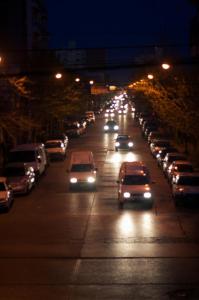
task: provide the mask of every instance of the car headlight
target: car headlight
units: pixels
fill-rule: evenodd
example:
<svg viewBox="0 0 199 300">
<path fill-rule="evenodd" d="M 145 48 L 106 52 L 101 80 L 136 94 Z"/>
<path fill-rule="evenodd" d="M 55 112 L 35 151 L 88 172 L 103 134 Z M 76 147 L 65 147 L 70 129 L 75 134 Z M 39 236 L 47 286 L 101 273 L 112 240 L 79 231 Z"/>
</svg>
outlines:
<svg viewBox="0 0 199 300">
<path fill-rule="evenodd" d="M 123 194 L 124 198 L 130 198 L 130 196 L 131 196 L 129 192 L 124 192 Z"/>
<path fill-rule="evenodd" d="M 129 147 L 133 147 L 133 142 L 129 142 L 128 145 Z"/>
<path fill-rule="evenodd" d="M 123 111 L 119 110 L 118 112 L 121 113 Z"/>
<path fill-rule="evenodd" d="M 152 197 L 150 196 L 152 196 L 150 192 L 145 192 L 143 196 L 144 196 L 144 198 L 148 199 Z"/>
<path fill-rule="evenodd" d="M 70 178 L 70 182 L 73 183 L 77 183 L 77 178 L 73 177 L 74 178 Z"/>
<path fill-rule="evenodd" d="M 106 124 L 104 127 L 104 130 L 108 130 L 109 128 Z"/>
<path fill-rule="evenodd" d="M 159 152 L 156 156 L 158 159 L 160 156 Z"/>
<path fill-rule="evenodd" d="M 117 142 L 115 144 L 116 147 L 120 146 L 120 144 L 121 143 Z"/>
<path fill-rule="evenodd" d="M 94 183 L 95 182 L 95 178 L 93 177 L 88 177 L 87 180 L 89 183 Z"/>
<path fill-rule="evenodd" d="M 111 113 L 111 117 L 114 117 L 116 115 L 113 113 Z"/>
<path fill-rule="evenodd" d="M 105 117 L 108 117 L 108 113 L 105 113 Z"/>
<path fill-rule="evenodd" d="M 117 126 L 116 124 L 114 127 L 114 130 L 118 130 L 119 128 L 118 124 Z"/>
</svg>

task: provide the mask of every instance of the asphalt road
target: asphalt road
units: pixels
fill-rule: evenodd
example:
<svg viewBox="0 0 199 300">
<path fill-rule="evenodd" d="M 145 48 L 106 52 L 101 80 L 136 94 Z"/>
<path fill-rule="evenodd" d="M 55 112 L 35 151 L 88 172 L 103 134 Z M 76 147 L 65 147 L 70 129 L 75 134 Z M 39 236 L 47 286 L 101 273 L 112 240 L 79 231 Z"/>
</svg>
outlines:
<svg viewBox="0 0 199 300">
<path fill-rule="evenodd" d="M 55 300 L 126 299 L 199 299 L 199 209 L 189 207 L 175 208 L 171 195 L 170 187 L 149 151 L 148 145 L 143 139 L 139 128 L 131 115 L 118 117 L 119 124 L 122 132 L 130 134 L 134 138 L 135 148 L 132 153 L 114 151 L 114 134 L 104 134 L 102 129 L 105 121 L 102 117 L 98 118 L 95 124 L 88 129 L 86 134 L 79 138 L 70 140 L 67 158 L 72 150 L 92 150 L 99 170 L 99 179 L 97 191 L 69 192 L 66 173 L 68 158 L 63 162 L 53 162 L 34 190 L 27 196 L 16 197 L 12 208 L 8 214 L 0 214 L 0 300 L 44 299 Z M 121 162 L 129 159 L 145 161 L 150 170 L 153 183 L 154 204 L 153 208 L 148 210 L 140 205 L 131 203 L 126 204 L 123 210 L 118 210 L 116 181 Z"/>
</svg>

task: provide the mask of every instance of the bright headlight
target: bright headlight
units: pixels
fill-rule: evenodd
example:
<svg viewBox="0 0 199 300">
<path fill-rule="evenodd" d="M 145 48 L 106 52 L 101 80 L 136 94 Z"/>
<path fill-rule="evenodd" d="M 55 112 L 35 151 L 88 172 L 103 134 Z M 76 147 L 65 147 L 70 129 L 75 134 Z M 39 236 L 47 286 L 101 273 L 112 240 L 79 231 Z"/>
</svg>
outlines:
<svg viewBox="0 0 199 300">
<path fill-rule="evenodd" d="M 158 159 L 160 156 L 159 152 L 156 156 Z"/>
<path fill-rule="evenodd" d="M 117 126 L 116 124 L 114 127 L 114 130 L 118 130 L 119 128 L 118 124 Z"/>
<path fill-rule="evenodd" d="M 95 182 L 95 178 L 93 177 L 88 177 L 87 180 L 90 184 L 91 183 Z"/>
<path fill-rule="evenodd" d="M 129 147 L 133 147 L 133 142 L 129 142 L 128 145 Z"/>
<path fill-rule="evenodd" d="M 109 128 L 106 124 L 104 127 L 104 130 L 108 130 Z"/>
<path fill-rule="evenodd" d="M 144 194 L 144 198 L 148 198 L 147 199 L 151 198 L 151 196 L 152 196 L 150 192 L 145 192 Z"/>
<path fill-rule="evenodd" d="M 70 182 L 73 183 L 77 183 L 77 178 L 70 178 Z"/>
<path fill-rule="evenodd" d="M 105 113 L 105 117 L 108 117 L 108 113 Z"/>
<path fill-rule="evenodd" d="M 111 117 L 114 117 L 116 115 L 113 113 L 111 113 Z"/>
<path fill-rule="evenodd" d="M 115 144 L 116 147 L 120 146 L 120 144 L 121 143 L 117 142 Z"/>
<path fill-rule="evenodd" d="M 123 194 L 124 198 L 130 198 L 130 193 L 128 192 L 124 192 Z"/>
</svg>

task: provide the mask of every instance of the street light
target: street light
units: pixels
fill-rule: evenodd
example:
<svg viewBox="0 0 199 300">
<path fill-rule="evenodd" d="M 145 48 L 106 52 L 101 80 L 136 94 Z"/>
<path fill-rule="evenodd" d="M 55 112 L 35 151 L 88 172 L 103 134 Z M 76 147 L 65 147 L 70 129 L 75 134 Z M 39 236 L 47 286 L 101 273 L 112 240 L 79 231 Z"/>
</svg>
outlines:
<svg viewBox="0 0 199 300">
<path fill-rule="evenodd" d="M 152 80 L 154 78 L 153 74 L 149 74 L 147 75 L 148 79 Z"/>
<path fill-rule="evenodd" d="M 91 79 L 89 82 L 90 85 L 93 85 L 94 83 L 93 79 L 92 81 Z"/>
<path fill-rule="evenodd" d="M 77 82 L 80 82 L 80 78 L 76 77 L 78 78 L 75 78 L 76 83 Z"/>
<path fill-rule="evenodd" d="M 164 70 L 168 70 L 170 67 L 171 66 L 167 63 L 162 63 L 162 65 L 161 65 Z"/>
<path fill-rule="evenodd" d="M 62 78 L 62 74 L 60 73 L 56 73 L 55 76 L 56 79 L 61 79 Z"/>
</svg>

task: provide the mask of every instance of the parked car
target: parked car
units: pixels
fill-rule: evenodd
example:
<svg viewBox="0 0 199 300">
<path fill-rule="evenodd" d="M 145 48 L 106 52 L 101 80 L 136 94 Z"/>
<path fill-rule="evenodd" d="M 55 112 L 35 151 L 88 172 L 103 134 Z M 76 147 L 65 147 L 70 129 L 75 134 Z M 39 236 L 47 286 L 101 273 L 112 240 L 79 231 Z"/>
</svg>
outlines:
<svg viewBox="0 0 199 300">
<path fill-rule="evenodd" d="M 152 195 L 150 183 L 150 179 L 148 173 L 143 170 L 136 169 L 136 164 L 133 163 L 135 162 L 123 162 L 120 168 L 119 175 L 117 183 L 118 183 L 118 203 L 120 208 L 122 208 L 125 202 L 130 201 L 135 202 L 137 201 L 143 203 L 149 207 L 153 205 Z M 138 167 L 143 164 L 141 163 L 143 162 L 138 163 Z"/>
<path fill-rule="evenodd" d="M 4 174 L 6 178 L 7 177 L 8 182 L 12 189 L 14 194 L 26 194 L 32 189 L 35 184 L 35 173 L 33 167 L 30 166 L 25 163 L 10 163 L 5 166 Z"/>
<path fill-rule="evenodd" d="M 85 114 L 85 116 L 89 119 L 91 123 L 94 123 L 95 121 L 95 115 L 94 111 L 86 111 Z"/>
<path fill-rule="evenodd" d="M 158 151 L 157 155 L 156 153 L 156 158 L 159 166 L 161 167 L 163 166 L 163 162 L 165 157 L 167 153 L 176 153 L 179 151 L 174 147 L 169 147 Z"/>
<path fill-rule="evenodd" d="M 64 159 L 66 155 L 66 147 L 62 140 L 47 140 L 45 144 L 46 150 L 51 160 L 56 159 L 60 159 L 64 160 Z"/>
<path fill-rule="evenodd" d="M 67 148 L 69 140 L 68 141 L 68 136 L 64 133 L 54 133 L 48 137 L 48 140 L 61 140 L 64 144 L 66 148 Z"/>
<path fill-rule="evenodd" d="M 169 140 L 157 139 L 153 141 L 150 145 L 150 149 L 153 156 L 156 157 L 156 156 L 160 150 L 162 150 L 166 148 L 169 148 L 171 145 Z"/>
<path fill-rule="evenodd" d="M 17 146 L 10 151 L 8 157 L 8 162 L 12 163 L 19 162 L 25 163 L 29 166 L 33 167 L 35 173 L 37 178 L 42 174 L 45 172 L 47 165 L 48 161 L 47 160 L 46 150 L 44 144 L 40 143 L 33 143 L 31 144 L 22 144 Z"/>
<path fill-rule="evenodd" d="M 67 136 L 70 137 L 79 137 L 81 133 L 80 126 L 81 125 L 77 122 L 73 122 L 71 123 L 69 122 L 65 124 L 64 130 Z"/>
<path fill-rule="evenodd" d="M 8 183 L 8 181 L 6 177 L 0 177 L 0 210 L 3 211 L 8 211 L 10 208 L 12 204 L 14 198 L 13 197 L 13 192 L 11 188 Z"/>
<path fill-rule="evenodd" d="M 122 150 L 132 150 L 134 145 L 134 144 L 131 137 L 129 135 L 119 134 L 118 135 L 115 140 L 115 151 Z"/>
<path fill-rule="evenodd" d="M 182 204 L 183 202 L 186 203 L 194 202 L 198 203 L 199 195 L 199 173 L 196 173 L 193 172 L 189 173 L 182 173 L 178 175 L 172 183 L 172 193 L 176 207 Z"/>
<path fill-rule="evenodd" d="M 189 173 L 194 172 L 194 168 L 191 162 L 184 160 L 186 161 L 173 161 L 167 170 L 167 176 L 169 181 L 172 182 L 173 178 L 174 178 L 182 173 Z"/>
<path fill-rule="evenodd" d="M 119 129 L 119 127 L 117 123 L 115 122 L 117 121 L 111 120 L 110 120 L 106 122 L 104 126 L 104 132 L 117 132 Z"/>
<path fill-rule="evenodd" d="M 169 167 L 173 161 L 182 161 L 187 160 L 187 158 L 184 154 L 176 152 L 177 153 L 167 153 L 163 161 L 163 171 L 167 177 L 167 171 Z"/>
</svg>

